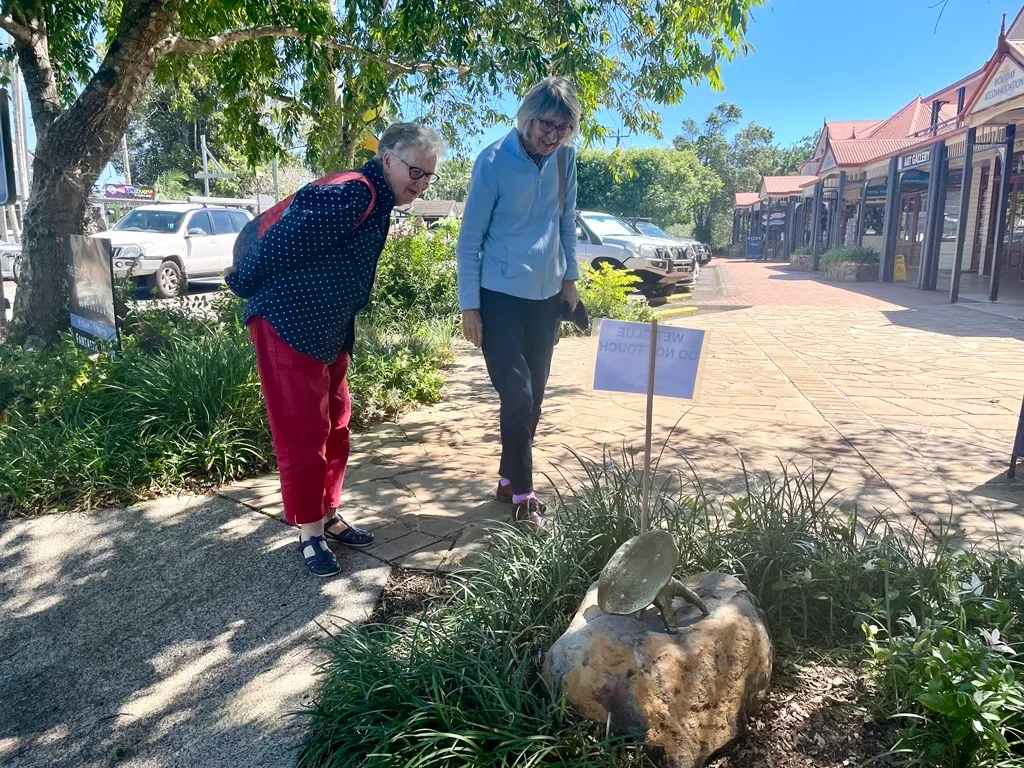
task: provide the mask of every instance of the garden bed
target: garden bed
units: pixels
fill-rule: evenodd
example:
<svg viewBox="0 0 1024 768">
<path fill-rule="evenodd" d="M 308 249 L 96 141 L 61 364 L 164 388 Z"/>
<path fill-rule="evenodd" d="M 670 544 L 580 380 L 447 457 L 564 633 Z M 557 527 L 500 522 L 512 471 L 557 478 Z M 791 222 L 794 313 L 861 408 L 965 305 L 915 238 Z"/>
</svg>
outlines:
<svg viewBox="0 0 1024 768">
<path fill-rule="evenodd" d="M 908 527 L 893 513 L 860 518 L 832 507 L 812 473 L 750 478 L 739 496 L 709 494 L 708 484 L 681 472 L 658 472 L 653 481 L 651 525 L 673 532 L 680 549 L 679 576 L 716 569 L 738 575 L 757 600 L 777 651 L 776 674 L 767 705 L 751 720 L 749 732 L 716 758 L 715 768 L 835 768 L 868 764 L 973 768 L 1016 765 L 1024 722 L 1024 687 L 1015 650 L 1024 642 L 1024 565 L 1000 549 L 967 549 L 943 533 Z M 474 568 L 448 578 L 451 593 L 419 600 L 403 595 L 391 605 L 410 605 L 411 616 L 387 613 L 387 623 L 344 629 L 333 638 L 324 687 L 309 714 L 309 733 L 299 766 L 317 768 L 362 764 L 366 755 L 382 755 L 375 765 L 634 767 L 654 765 L 643 744 L 608 734 L 603 724 L 582 721 L 540 675 L 545 656 L 614 550 L 638 531 L 640 473 L 626 452 L 618 462 L 606 457 L 565 471 L 566 487 L 551 534 L 535 535 L 498 525 Z"/>
</svg>

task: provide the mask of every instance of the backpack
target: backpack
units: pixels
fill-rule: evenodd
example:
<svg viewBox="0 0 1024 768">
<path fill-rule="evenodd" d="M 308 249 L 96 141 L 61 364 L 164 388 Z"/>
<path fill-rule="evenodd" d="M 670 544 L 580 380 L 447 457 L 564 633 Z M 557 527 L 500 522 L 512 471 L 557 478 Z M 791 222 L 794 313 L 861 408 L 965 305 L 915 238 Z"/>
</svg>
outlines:
<svg viewBox="0 0 1024 768">
<path fill-rule="evenodd" d="M 233 263 L 225 279 L 232 291 L 243 298 L 250 298 L 257 291 L 248 289 L 240 284 L 238 273 L 242 263 L 257 257 L 259 243 L 286 214 L 298 192 L 296 192 L 250 220 L 238 234 L 233 249 Z M 370 201 L 368 207 L 354 223 L 355 229 L 363 224 L 372 212 L 376 201 L 376 189 L 368 178 L 360 171 L 346 170 L 325 176 L 309 183 L 314 186 L 340 185 L 350 181 L 359 181 L 366 184 L 370 191 Z"/>
</svg>

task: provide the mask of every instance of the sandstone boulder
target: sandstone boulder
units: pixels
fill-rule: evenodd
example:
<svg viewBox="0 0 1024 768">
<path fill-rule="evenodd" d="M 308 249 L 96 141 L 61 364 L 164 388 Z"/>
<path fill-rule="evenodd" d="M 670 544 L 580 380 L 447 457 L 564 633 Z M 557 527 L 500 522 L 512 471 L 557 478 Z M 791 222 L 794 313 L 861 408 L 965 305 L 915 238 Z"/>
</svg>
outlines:
<svg viewBox="0 0 1024 768">
<path fill-rule="evenodd" d="M 706 603 L 711 614 L 702 617 L 699 609 L 678 597 L 672 604 L 679 631 L 675 635 L 667 633 L 658 612 L 650 607 L 640 617 L 603 614 L 597 606 L 597 583 L 591 587 L 567 632 L 552 646 L 545 663 L 545 675 L 565 693 L 570 703 L 583 717 L 601 724 L 609 723 L 613 733 L 632 735 L 664 748 L 665 763 L 672 768 L 696 768 L 740 734 L 748 716 L 758 709 L 771 677 L 772 651 L 769 636 L 751 595 L 737 578 L 714 571 L 684 580 Z"/>
</svg>

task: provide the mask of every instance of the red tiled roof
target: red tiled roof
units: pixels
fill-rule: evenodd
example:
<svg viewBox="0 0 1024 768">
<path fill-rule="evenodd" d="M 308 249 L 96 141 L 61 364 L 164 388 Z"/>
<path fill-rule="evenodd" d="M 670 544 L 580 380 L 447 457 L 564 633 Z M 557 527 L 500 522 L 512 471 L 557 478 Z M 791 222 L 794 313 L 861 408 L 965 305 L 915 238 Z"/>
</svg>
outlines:
<svg viewBox="0 0 1024 768">
<path fill-rule="evenodd" d="M 764 176 L 762 183 L 762 194 L 769 196 L 781 196 L 796 195 L 806 183 L 816 181 L 818 177 L 812 176 Z"/>
<path fill-rule="evenodd" d="M 759 201 L 759 193 L 755 192 L 743 192 L 735 194 L 735 207 L 743 207 L 755 204 Z"/>
<path fill-rule="evenodd" d="M 883 121 L 877 120 L 860 120 L 842 121 L 826 120 L 825 123 L 831 139 L 844 139 L 863 138 L 870 133 L 871 130 Z"/>
<path fill-rule="evenodd" d="M 876 139 L 904 139 L 912 134 L 929 126 L 931 117 L 930 108 L 918 95 L 896 113 L 876 127 L 867 138 Z"/>
<path fill-rule="evenodd" d="M 981 86 L 986 67 L 984 65 L 979 69 L 956 82 L 951 84 L 931 95 L 922 99 L 929 106 L 934 100 L 941 100 L 952 104 L 954 115 L 957 98 L 957 92 L 960 87 L 965 87 L 965 104 Z"/>
<path fill-rule="evenodd" d="M 847 140 L 833 141 L 830 146 L 838 166 L 860 166 L 916 143 L 920 140 L 913 138 L 904 138 L 900 139 L 881 139 Z"/>
</svg>

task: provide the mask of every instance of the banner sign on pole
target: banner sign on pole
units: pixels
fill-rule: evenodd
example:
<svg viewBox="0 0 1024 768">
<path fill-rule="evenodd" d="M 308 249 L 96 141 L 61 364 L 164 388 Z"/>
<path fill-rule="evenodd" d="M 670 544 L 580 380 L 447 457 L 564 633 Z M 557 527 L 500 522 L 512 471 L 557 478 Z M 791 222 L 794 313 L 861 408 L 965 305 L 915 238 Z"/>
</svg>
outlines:
<svg viewBox="0 0 1024 768">
<path fill-rule="evenodd" d="M 70 312 L 70 323 L 75 343 L 86 349 L 97 349 L 99 342 L 116 343 L 118 338 L 114 304 L 113 269 L 110 240 L 75 235 L 70 237 L 71 255 L 70 275 L 71 279 Z"/>
<path fill-rule="evenodd" d="M 648 360 L 650 352 L 651 326 L 646 323 L 606 320 L 601 320 L 593 389 L 643 394 L 648 391 Z M 705 331 L 669 326 L 657 328 L 656 361 L 656 372 L 653 391 L 655 395 L 692 399 L 695 391 Z"/>
<path fill-rule="evenodd" d="M 653 400 L 655 395 L 692 399 L 696 391 L 705 331 L 669 326 L 659 328 L 656 317 L 650 324 L 611 320 L 601 320 L 594 377 L 594 389 L 640 394 L 646 394 L 645 444 L 642 485 L 640 532 L 645 533 L 649 527 L 653 411 Z"/>
</svg>

